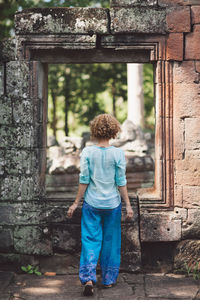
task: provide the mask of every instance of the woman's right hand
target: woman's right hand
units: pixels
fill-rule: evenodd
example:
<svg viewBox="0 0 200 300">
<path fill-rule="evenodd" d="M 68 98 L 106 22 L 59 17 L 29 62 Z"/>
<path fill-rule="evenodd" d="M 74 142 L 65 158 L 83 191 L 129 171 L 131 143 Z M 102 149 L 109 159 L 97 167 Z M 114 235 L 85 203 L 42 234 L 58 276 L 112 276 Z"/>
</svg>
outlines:
<svg viewBox="0 0 200 300">
<path fill-rule="evenodd" d="M 76 209 L 78 205 L 79 204 L 73 203 L 69 208 L 67 214 L 68 217 L 71 218 L 72 218 L 73 214 Z"/>
<path fill-rule="evenodd" d="M 130 219 L 129 220 L 133 218 L 133 210 L 131 206 L 132 205 L 127 205 L 126 208 L 126 219 Z"/>
</svg>

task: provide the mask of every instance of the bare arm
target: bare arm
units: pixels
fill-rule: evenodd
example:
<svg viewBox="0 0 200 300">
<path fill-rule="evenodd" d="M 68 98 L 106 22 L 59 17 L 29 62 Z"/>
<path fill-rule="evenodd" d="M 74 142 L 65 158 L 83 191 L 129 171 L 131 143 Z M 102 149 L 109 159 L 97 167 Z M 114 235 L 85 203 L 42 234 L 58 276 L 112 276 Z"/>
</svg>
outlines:
<svg viewBox="0 0 200 300">
<path fill-rule="evenodd" d="M 130 219 L 133 217 L 133 210 L 132 210 L 129 198 L 127 189 L 127 185 L 123 186 L 118 186 L 120 193 L 122 197 L 126 204 L 126 206 L 127 218 Z"/>
<path fill-rule="evenodd" d="M 78 191 L 76 197 L 75 201 L 74 202 L 69 208 L 67 214 L 67 216 L 71 218 L 75 210 L 78 206 L 78 205 L 86 190 L 88 186 L 88 184 L 85 184 L 79 183 Z"/>
</svg>

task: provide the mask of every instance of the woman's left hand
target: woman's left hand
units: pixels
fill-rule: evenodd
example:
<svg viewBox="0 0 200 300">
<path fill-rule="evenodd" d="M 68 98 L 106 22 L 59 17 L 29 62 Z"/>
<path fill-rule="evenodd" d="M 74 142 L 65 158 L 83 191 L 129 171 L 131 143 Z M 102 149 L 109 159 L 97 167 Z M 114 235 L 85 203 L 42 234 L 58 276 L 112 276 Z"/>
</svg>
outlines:
<svg viewBox="0 0 200 300">
<path fill-rule="evenodd" d="M 74 212 L 76 209 L 78 205 L 79 204 L 73 203 L 69 208 L 67 214 L 67 215 L 70 219 L 72 217 Z"/>
<path fill-rule="evenodd" d="M 126 208 L 126 219 L 132 219 L 133 215 L 133 211 L 131 206 L 129 205 L 127 205 Z"/>
</svg>

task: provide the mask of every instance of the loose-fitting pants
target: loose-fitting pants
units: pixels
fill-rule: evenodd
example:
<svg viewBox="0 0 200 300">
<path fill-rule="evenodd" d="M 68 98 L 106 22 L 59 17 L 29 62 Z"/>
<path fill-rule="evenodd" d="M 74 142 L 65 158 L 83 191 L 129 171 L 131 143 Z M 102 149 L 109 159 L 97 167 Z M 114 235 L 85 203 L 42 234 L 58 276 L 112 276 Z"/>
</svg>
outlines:
<svg viewBox="0 0 200 300">
<path fill-rule="evenodd" d="M 96 266 L 100 255 L 100 263 L 102 274 L 102 284 L 107 285 L 111 284 L 116 282 L 119 272 L 120 263 L 121 255 L 121 203 L 117 208 L 111 209 L 98 209 L 93 207 L 84 201 L 82 209 L 81 226 L 81 240 L 82 244 L 80 262 L 79 277 L 82 284 L 84 284 L 90 280 L 96 283 Z"/>
</svg>

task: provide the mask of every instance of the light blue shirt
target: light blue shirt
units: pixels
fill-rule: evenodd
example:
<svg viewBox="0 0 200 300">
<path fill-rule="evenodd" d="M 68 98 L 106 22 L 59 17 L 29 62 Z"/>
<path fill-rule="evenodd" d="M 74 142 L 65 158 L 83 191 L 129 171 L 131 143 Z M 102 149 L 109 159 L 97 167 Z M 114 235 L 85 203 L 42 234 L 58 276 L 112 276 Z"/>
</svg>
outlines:
<svg viewBox="0 0 200 300">
<path fill-rule="evenodd" d="M 115 208 L 121 203 L 121 199 L 120 194 L 118 190 L 118 186 L 125 186 L 127 182 L 125 173 L 126 169 L 126 164 L 124 152 L 119 148 L 113 146 L 105 147 L 101 147 L 95 145 L 84 148 L 81 154 L 79 182 L 85 184 L 89 184 L 85 192 L 84 198 L 87 203 L 96 208 L 109 209 Z"/>
</svg>

